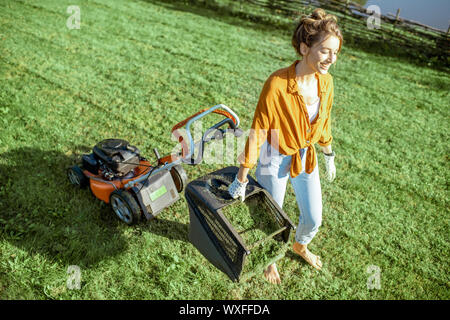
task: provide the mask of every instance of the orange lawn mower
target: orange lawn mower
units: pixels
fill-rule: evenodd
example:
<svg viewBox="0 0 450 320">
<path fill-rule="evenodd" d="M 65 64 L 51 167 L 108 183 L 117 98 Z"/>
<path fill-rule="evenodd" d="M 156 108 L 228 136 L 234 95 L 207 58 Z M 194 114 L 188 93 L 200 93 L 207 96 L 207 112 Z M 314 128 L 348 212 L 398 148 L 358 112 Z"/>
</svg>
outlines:
<svg viewBox="0 0 450 320">
<path fill-rule="evenodd" d="M 172 132 L 181 144 L 181 152 L 160 157 L 157 148 L 153 149 L 157 159 L 156 165 L 152 165 L 146 158 L 142 157 L 138 148 L 121 139 L 106 139 L 95 145 L 92 153 L 83 155 L 81 165 L 75 165 L 67 169 L 67 175 L 70 182 L 81 189 L 89 186 L 95 197 L 106 203 L 110 204 L 113 211 L 119 219 L 129 225 L 139 222 L 144 216 L 148 221 L 158 215 L 161 211 L 180 199 L 180 195 L 187 183 L 187 176 L 181 164 L 195 165 L 201 163 L 203 156 L 204 145 L 210 141 L 222 139 L 229 131 L 238 137 L 243 133 L 239 127 L 239 118 L 232 110 L 222 103 L 211 108 L 204 109 L 178 123 L 172 128 Z M 192 123 L 211 113 L 216 113 L 227 117 L 205 131 L 202 136 L 202 140 L 196 143 L 193 140 L 190 130 Z M 179 131 L 185 125 L 189 147 Z M 198 152 L 197 159 L 194 159 L 194 152 L 197 148 Z M 228 128 L 222 129 L 226 124 Z"/>
</svg>

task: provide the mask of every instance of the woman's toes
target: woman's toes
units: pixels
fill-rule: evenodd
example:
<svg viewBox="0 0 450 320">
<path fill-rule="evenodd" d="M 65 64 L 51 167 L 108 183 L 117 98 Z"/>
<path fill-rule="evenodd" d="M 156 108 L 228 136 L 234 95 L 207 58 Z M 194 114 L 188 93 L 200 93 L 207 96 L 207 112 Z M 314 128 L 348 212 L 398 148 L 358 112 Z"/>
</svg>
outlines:
<svg viewBox="0 0 450 320">
<path fill-rule="evenodd" d="M 273 284 L 277 284 L 281 283 L 281 280 L 279 275 L 275 264 L 272 264 L 274 265 L 270 265 L 265 271 L 264 269 L 264 275 L 267 281 L 268 281 Z"/>
<path fill-rule="evenodd" d="M 317 265 L 320 267 L 318 268 L 322 268 L 322 263 L 319 256 L 317 256 Z"/>
</svg>

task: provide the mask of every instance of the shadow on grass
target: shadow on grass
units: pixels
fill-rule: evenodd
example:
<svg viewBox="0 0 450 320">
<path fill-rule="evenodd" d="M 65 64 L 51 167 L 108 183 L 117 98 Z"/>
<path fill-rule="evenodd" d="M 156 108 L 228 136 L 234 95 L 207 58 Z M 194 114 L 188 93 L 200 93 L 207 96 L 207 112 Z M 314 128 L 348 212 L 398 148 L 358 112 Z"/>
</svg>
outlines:
<svg viewBox="0 0 450 320">
<path fill-rule="evenodd" d="M 0 235 L 15 246 L 32 254 L 41 254 L 54 261 L 67 265 L 77 265 L 81 267 L 88 267 L 115 256 L 126 250 L 128 246 L 128 237 L 133 236 L 144 230 L 176 240 L 188 241 L 188 226 L 177 222 L 157 218 L 150 222 L 145 221 L 136 226 L 130 227 L 119 221 L 108 205 L 95 198 L 89 189 L 79 189 L 70 184 L 66 175 L 67 168 L 76 163 L 81 154 L 90 152 L 91 147 L 74 147 L 76 154 L 66 155 L 56 151 L 46 151 L 30 148 L 22 148 L 10 151 L 1 155 L 4 165 L 0 165 L 0 219 Z"/>
<path fill-rule="evenodd" d="M 189 225 L 170 220 L 165 219 L 158 216 L 150 221 L 145 225 L 145 229 L 154 234 L 165 237 L 172 240 L 177 240 L 187 242 L 189 242 Z M 159 214 L 164 216 L 164 213 Z"/>
<path fill-rule="evenodd" d="M 238 25 L 242 27 L 272 32 L 278 30 L 285 34 L 289 42 L 297 20 L 291 23 L 281 22 L 273 22 L 265 18 L 249 12 L 239 12 L 228 6 L 224 6 L 211 1 L 187 0 L 173 0 L 169 2 L 164 2 L 157 0 L 141 0 L 141 1 L 153 3 L 171 10 L 186 12 L 213 19 L 235 26 Z M 394 39 L 387 39 L 380 35 L 370 38 L 362 35 L 366 32 L 361 29 L 361 37 L 356 33 L 349 34 L 344 32 L 344 47 L 352 48 L 383 57 L 392 57 L 397 59 L 401 62 L 434 69 L 441 71 L 448 71 L 450 67 L 449 62 L 449 58 L 445 55 L 437 57 L 428 53 L 427 47 L 418 44 L 408 48 L 400 44 L 396 44 L 394 35 Z M 365 28 L 365 23 L 361 21 L 361 26 L 357 24 L 354 28 Z"/>
<path fill-rule="evenodd" d="M 30 148 L 20 148 L 1 155 L 4 165 L 0 165 L 0 177 L 3 185 L 0 190 L 2 199 L 0 203 L 0 225 L 3 238 L 9 241 L 14 245 L 27 251 L 31 254 L 41 254 L 54 261 L 66 264 L 75 264 L 81 266 L 88 266 L 115 255 L 126 249 L 127 243 L 118 230 L 118 224 L 107 206 L 99 202 L 91 193 L 89 189 L 77 189 L 69 183 L 66 174 L 66 169 L 78 158 L 77 154 L 68 156 L 56 151 L 46 151 Z M 86 151 L 90 148 L 78 147 L 79 151 Z"/>
</svg>

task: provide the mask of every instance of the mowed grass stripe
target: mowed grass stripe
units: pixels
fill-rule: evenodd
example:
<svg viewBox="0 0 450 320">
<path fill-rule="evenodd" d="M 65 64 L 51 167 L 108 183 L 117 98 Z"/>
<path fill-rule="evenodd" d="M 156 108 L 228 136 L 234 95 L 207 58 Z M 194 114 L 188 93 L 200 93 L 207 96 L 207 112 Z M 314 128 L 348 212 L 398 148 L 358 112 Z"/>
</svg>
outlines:
<svg viewBox="0 0 450 320">
<path fill-rule="evenodd" d="M 94 104 L 90 101 L 82 99 L 65 88 L 50 80 L 28 69 L 25 69 L 18 65 L 10 64 L 11 68 L 14 68 L 16 73 L 14 77 L 8 81 L 8 85 L 3 87 L 4 91 L 7 95 L 14 96 L 16 101 L 7 104 L 11 106 L 11 114 L 12 118 L 9 124 L 9 129 L 3 136 L 4 138 L 16 135 L 23 136 L 26 134 L 37 135 L 44 137 L 55 136 L 54 142 L 57 146 L 70 136 L 74 143 L 78 140 L 84 140 L 86 134 L 91 135 L 93 139 L 102 132 L 95 131 L 95 125 L 89 126 L 95 121 L 102 122 L 102 117 L 98 118 L 99 112 L 91 109 Z M 28 86 L 27 90 L 16 92 L 13 87 L 24 81 L 35 85 Z M 31 134 L 27 131 L 23 132 L 22 126 L 33 126 L 35 130 L 39 130 L 42 134 L 38 134 L 34 130 Z M 86 124 L 83 126 L 73 126 L 73 122 L 79 121 Z M 31 101 L 28 99 L 31 95 L 35 98 Z M 14 141 L 16 146 L 19 141 Z M 29 119 L 34 122 L 29 123 Z M 23 70 L 19 72 L 16 70 Z"/>
<path fill-rule="evenodd" d="M 232 40 L 233 46 L 238 53 L 242 49 L 244 54 L 248 54 L 248 49 L 249 41 L 254 42 L 251 48 L 257 49 L 259 53 L 267 51 L 267 53 L 274 52 L 267 41 L 261 41 L 259 38 L 253 39 L 252 35 L 261 35 L 257 33 L 247 34 L 238 38 L 235 36 L 241 33 L 228 30 L 220 34 L 215 30 L 202 32 L 201 25 L 211 27 L 207 23 L 209 19 L 204 19 L 205 23 L 199 25 L 198 20 L 193 23 L 177 23 L 181 19 L 171 19 L 149 20 L 147 15 L 142 15 L 133 16 L 129 13 L 124 11 L 122 7 L 114 8 L 107 12 L 104 10 L 96 10 L 91 7 L 92 3 L 88 2 L 89 9 L 84 9 L 81 3 L 80 7 L 86 15 L 90 14 L 87 19 L 92 24 L 87 24 L 86 29 L 102 30 L 106 26 L 113 25 L 111 22 L 123 21 L 121 26 L 127 27 L 123 29 L 119 28 L 114 24 L 114 28 L 109 29 L 105 28 L 105 33 L 110 35 L 110 32 L 125 38 L 122 34 L 127 33 L 131 36 L 133 40 L 142 41 L 132 37 L 139 34 L 135 31 L 144 32 L 139 39 L 145 39 L 153 33 L 146 34 L 145 31 L 158 27 L 156 34 L 163 34 L 167 40 L 174 36 L 173 39 L 182 38 L 184 42 L 176 41 L 169 48 L 175 48 L 186 49 L 185 43 L 195 43 L 199 46 L 189 47 L 192 52 L 188 57 L 195 59 L 202 56 L 207 57 L 210 55 L 209 49 L 218 48 L 213 51 L 220 51 L 224 43 L 223 38 Z M 214 62 L 206 60 L 204 62 L 228 68 L 237 64 L 229 63 L 229 59 L 237 58 L 235 62 L 239 62 L 241 58 L 240 55 L 229 55 L 225 57 L 225 64 L 221 63 L 221 56 L 215 56 Z M 128 23 L 128 19 L 123 19 L 124 16 L 136 18 L 139 24 L 136 29 L 129 29 L 134 25 Z M 228 24 L 219 24 L 217 30 L 222 30 Z M 241 39 L 240 43 L 234 43 L 235 39 Z M 184 52 L 181 51 L 171 52 L 179 54 Z M 142 26 L 151 24 L 152 28 Z M 51 10 L 47 10 L 50 12 L 59 13 Z M 168 23 L 173 20 L 175 23 Z"/>
<path fill-rule="evenodd" d="M 96 104 L 101 103 L 99 100 L 97 103 L 96 101 Z M 191 74 L 197 74 L 195 72 Z M 231 77 L 225 77 L 227 79 Z M 66 52 L 62 51 L 63 54 Z M 50 64 L 53 64 L 53 60 L 52 63 Z M 116 92 L 115 90 L 114 93 Z M 71 84 L 70 86 L 72 86 Z M 77 55 L 76 54 L 76 56 L 77 56 Z M 97 63 L 97 65 L 98 65 L 98 64 Z M 100 65 L 101 65 L 101 64 L 100 63 Z M 80 89 L 80 91 L 81 91 L 81 90 Z M 103 99 L 102 98 L 102 100 L 103 100 Z"/>
<path fill-rule="evenodd" d="M 53 63 L 53 61 L 50 62 Z M 70 84 L 69 86 L 71 86 Z M 64 55 L 64 52 L 63 53 Z M 56 63 L 56 62 L 55 61 L 55 63 Z M 75 81 L 75 83 L 76 83 L 76 82 Z"/>
<path fill-rule="evenodd" d="M 224 79 L 230 78 L 228 77 L 224 77 Z"/>
<path fill-rule="evenodd" d="M 227 79 L 229 77 L 224 77 L 224 79 Z"/>
</svg>

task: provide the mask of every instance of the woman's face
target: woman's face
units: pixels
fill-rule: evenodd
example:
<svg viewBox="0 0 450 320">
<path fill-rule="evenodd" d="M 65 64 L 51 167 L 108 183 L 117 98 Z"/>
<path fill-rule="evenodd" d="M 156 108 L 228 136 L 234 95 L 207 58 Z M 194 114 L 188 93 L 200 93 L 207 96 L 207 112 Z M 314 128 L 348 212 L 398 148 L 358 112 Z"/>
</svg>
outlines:
<svg viewBox="0 0 450 320">
<path fill-rule="evenodd" d="M 308 67 L 314 71 L 322 74 L 326 74 L 332 64 L 336 62 L 337 58 L 337 54 L 339 49 L 340 42 L 339 38 L 333 35 L 328 35 L 310 47 L 303 43 L 300 45 L 304 47 L 300 49 L 305 51 L 305 53 L 303 56 Z"/>
</svg>

